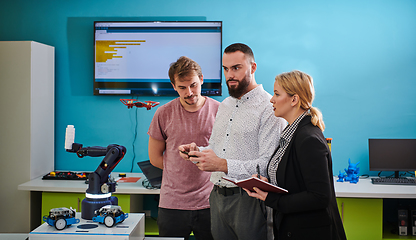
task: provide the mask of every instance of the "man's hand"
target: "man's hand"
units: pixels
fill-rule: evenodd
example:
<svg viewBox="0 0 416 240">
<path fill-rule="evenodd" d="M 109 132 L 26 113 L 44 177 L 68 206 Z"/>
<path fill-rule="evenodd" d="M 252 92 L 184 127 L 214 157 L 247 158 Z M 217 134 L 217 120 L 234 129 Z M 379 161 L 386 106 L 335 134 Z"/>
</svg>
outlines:
<svg viewBox="0 0 416 240">
<path fill-rule="evenodd" d="M 197 167 L 201 170 L 203 171 L 212 172 L 216 172 L 218 171 L 223 172 L 227 174 L 228 172 L 227 162 L 226 159 L 220 158 L 215 154 L 213 150 L 209 149 L 208 149 L 201 152 L 197 151 L 190 151 L 189 154 L 197 157 L 191 157 L 188 159 L 196 163 Z"/>
<path fill-rule="evenodd" d="M 181 145 L 178 147 L 179 153 L 182 158 L 186 160 L 190 160 L 189 153 L 191 151 L 195 151 L 199 152 L 199 149 L 195 143 L 194 142 L 190 144 Z M 183 152 L 188 152 L 188 154 L 187 154 Z"/>
</svg>

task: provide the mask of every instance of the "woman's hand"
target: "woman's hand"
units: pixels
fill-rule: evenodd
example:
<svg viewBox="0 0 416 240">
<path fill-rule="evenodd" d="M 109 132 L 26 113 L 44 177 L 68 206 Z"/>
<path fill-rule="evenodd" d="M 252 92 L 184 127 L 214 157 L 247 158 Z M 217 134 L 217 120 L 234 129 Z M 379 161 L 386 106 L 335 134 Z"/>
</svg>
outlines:
<svg viewBox="0 0 416 240">
<path fill-rule="evenodd" d="M 256 192 L 251 192 L 250 190 L 243 188 L 247 193 L 250 197 L 254 197 L 263 201 L 267 198 L 268 192 L 265 192 L 255 187 L 253 188 L 255 191 Z M 266 177 L 260 176 L 260 179 L 264 181 L 268 182 L 268 179 Z M 253 174 L 252 176 L 254 177 L 258 177 L 257 174 Z"/>
</svg>

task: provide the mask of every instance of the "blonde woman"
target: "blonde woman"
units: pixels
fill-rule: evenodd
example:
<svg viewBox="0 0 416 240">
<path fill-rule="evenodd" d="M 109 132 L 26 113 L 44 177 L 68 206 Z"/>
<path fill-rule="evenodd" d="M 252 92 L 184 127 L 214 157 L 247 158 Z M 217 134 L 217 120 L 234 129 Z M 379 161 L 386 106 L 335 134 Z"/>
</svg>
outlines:
<svg viewBox="0 0 416 240">
<path fill-rule="evenodd" d="M 267 206 L 273 208 L 274 224 L 274 239 L 317 239 L 321 240 L 346 239 L 336 202 L 333 180 L 331 154 L 323 134 L 325 126 L 323 121 L 321 112 L 316 108 L 312 106 L 314 95 L 313 79 L 308 74 L 298 71 L 279 74 L 275 79 L 274 94 L 270 101 L 272 103 L 275 116 L 284 118 L 289 124 L 283 131 L 279 140 L 279 145 L 269 162 L 268 167 L 269 179 L 262 177 L 261 178 L 288 190 L 287 194 L 264 192 L 258 189 L 254 192 L 247 191 L 248 195 L 264 201 Z"/>
</svg>

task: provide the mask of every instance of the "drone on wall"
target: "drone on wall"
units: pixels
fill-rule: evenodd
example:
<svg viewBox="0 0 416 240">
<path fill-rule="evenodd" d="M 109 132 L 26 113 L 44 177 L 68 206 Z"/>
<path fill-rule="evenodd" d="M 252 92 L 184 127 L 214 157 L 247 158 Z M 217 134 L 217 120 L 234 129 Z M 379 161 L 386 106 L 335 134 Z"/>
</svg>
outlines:
<svg viewBox="0 0 416 240">
<path fill-rule="evenodd" d="M 139 101 L 135 99 L 120 99 L 121 102 L 129 108 L 133 108 L 135 106 L 139 108 L 145 107 L 148 111 L 149 110 L 154 107 L 160 104 L 158 103 L 160 102 L 149 101 L 145 101 L 145 103 Z"/>
</svg>

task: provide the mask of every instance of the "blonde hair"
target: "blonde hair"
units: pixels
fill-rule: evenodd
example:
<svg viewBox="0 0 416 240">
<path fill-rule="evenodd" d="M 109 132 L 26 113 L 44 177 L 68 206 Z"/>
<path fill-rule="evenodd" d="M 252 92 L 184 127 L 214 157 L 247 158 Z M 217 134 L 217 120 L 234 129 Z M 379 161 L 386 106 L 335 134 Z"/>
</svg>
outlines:
<svg viewBox="0 0 416 240">
<path fill-rule="evenodd" d="M 299 107 L 306 111 L 309 110 L 309 115 L 311 115 L 311 120 L 312 124 L 319 127 L 323 132 L 325 128 L 325 125 L 323 120 L 323 116 L 321 112 L 318 108 L 312 106 L 312 101 L 313 103 L 315 93 L 313 83 L 312 77 L 307 74 L 297 70 L 293 70 L 293 71 L 277 75 L 275 79 L 278 83 L 285 91 L 289 96 L 299 95 L 299 102 L 298 107 Z"/>
</svg>

